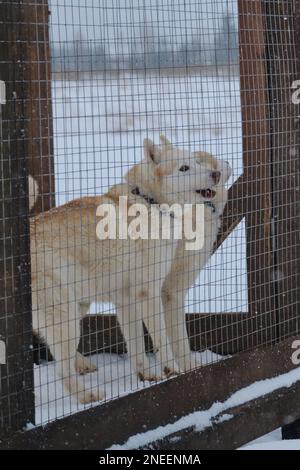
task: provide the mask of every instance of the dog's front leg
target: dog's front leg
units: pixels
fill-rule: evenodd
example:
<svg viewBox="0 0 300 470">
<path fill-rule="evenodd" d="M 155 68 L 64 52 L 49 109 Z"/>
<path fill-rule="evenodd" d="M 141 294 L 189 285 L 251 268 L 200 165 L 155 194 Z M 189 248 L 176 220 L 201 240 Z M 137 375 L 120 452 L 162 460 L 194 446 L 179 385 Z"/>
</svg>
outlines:
<svg viewBox="0 0 300 470">
<path fill-rule="evenodd" d="M 159 356 L 161 368 L 164 375 L 168 377 L 175 374 L 179 373 L 180 371 L 176 361 L 174 357 L 172 349 L 170 345 L 166 330 L 162 301 L 160 296 L 153 296 L 149 295 L 149 299 L 144 303 L 143 312 L 143 320 L 152 339 L 153 343 L 158 350 L 155 356 Z"/>
<path fill-rule="evenodd" d="M 77 350 L 75 361 L 75 366 L 76 372 L 82 375 L 89 373 L 95 372 L 98 369 L 96 365 L 92 363 L 91 359 L 84 356 L 78 351 Z M 79 309 L 81 317 L 82 318 L 84 318 L 88 313 L 90 306 L 90 302 L 80 302 L 79 305 Z"/>
<path fill-rule="evenodd" d="M 169 289 L 167 285 L 164 285 L 162 289 L 162 300 L 164 308 L 165 318 L 167 331 L 173 351 L 175 357 L 181 370 L 186 371 L 193 369 L 197 366 L 195 357 L 191 353 L 189 341 L 186 327 L 184 307 L 184 298 L 186 292 L 174 289 Z"/>
<path fill-rule="evenodd" d="M 80 334 L 80 323 L 78 313 L 74 305 L 74 303 L 70 302 L 54 308 L 48 308 L 47 315 L 51 319 L 51 323 L 46 328 L 41 330 L 45 338 L 56 361 L 56 372 L 63 382 L 64 386 L 69 393 L 81 403 L 86 404 L 104 399 L 104 392 L 99 388 L 88 388 L 84 380 L 76 374 L 75 362 L 77 354 L 77 350 Z"/>
<path fill-rule="evenodd" d="M 179 242 L 174 260 L 162 286 L 162 300 L 164 308 L 167 331 L 174 354 L 181 369 L 185 371 L 193 369 L 202 364 L 198 359 L 196 354 L 192 354 L 190 348 L 189 339 L 187 333 L 185 315 L 185 298 L 189 289 L 195 282 L 201 270 L 205 265 L 210 257 L 212 245 L 214 239 L 212 235 L 207 240 L 206 246 L 199 252 L 186 252 L 184 248 L 184 244 Z"/>
<path fill-rule="evenodd" d="M 132 301 L 128 304 L 116 307 L 117 315 L 126 343 L 127 351 L 133 371 L 137 373 L 138 377 L 142 380 L 156 381 L 161 378 L 157 376 L 150 369 L 150 363 L 145 351 L 144 336 L 141 303 L 137 298 L 135 302 Z"/>
</svg>

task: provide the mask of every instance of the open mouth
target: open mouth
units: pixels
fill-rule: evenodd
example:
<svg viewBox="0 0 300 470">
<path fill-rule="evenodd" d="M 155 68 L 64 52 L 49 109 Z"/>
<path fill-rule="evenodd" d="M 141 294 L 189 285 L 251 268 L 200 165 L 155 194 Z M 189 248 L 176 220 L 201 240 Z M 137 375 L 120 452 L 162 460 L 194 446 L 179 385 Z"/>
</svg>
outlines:
<svg viewBox="0 0 300 470">
<path fill-rule="evenodd" d="M 209 199 L 213 198 L 216 194 L 217 193 L 213 190 L 209 188 L 205 189 L 202 189 L 196 190 L 196 193 L 201 194 L 202 197 L 205 198 Z"/>
</svg>

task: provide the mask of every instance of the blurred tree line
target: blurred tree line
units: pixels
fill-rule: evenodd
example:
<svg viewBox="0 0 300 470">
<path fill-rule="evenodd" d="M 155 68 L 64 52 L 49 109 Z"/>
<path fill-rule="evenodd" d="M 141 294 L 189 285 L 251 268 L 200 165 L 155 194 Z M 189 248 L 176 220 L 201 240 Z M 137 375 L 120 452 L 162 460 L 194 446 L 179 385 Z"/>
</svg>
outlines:
<svg viewBox="0 0 300 470">
<path fill-rule="evenodd" d="M 96 71 L 153 69 L 158 68 L 177 68 L 189 66 L 228 65 L 238 63 L 238 31 L 233 16 L 226 12 L 219 23 L 219 27 L 214 31 L 209 30 L 208 35 L 199 35 L 190 39 L 184 44 L 178 45 L 170 42 L 170 38 L 160 37 L 155 33 L 151 24 L 145 23 L 142 29 L 142 37 L 131 43 L 127 40 L 123 42 L 112 41 L 114 50 L 111 44 L 109 46 L 100 41 L 87 41 L 79 34 L 72 43 L 68 41 L 59 43 L 52 41 L 51 53 L 52 57 L 52 67 L 55 72 Z"/>
</svg>

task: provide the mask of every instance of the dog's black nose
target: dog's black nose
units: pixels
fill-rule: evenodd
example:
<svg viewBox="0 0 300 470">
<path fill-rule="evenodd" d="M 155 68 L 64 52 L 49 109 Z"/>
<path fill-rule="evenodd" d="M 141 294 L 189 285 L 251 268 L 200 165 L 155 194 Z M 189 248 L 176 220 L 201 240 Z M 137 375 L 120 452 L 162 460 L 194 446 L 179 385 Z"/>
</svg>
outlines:
<svg viewBox="0 0 300 470">
<path fill-rule="evenodd" d="M 211 177 L 215 183 L 216 184 L 218 184 L 220 180 L 221 176 L 221 172 L 219 171 L 212 171 L 211 173 Z"/>
</svg>

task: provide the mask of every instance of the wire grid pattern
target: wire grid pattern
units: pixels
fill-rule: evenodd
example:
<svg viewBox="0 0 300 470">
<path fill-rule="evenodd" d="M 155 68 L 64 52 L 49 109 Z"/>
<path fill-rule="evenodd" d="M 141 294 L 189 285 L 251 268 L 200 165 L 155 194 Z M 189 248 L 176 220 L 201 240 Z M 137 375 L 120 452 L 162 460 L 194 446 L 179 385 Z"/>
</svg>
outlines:
<svg viewBox="0 0 300 470">
<path fill-rule="evenodd" d="M 167 2 L 118 2 L 114 5 L 103 1 L 99 7 L 97 2 L 73 4 L 53 2 L 51 18 L 53 70 L 52 78 L 56 203 L 60 205 L 77 197 L 101 195 L 113 185 L 120 183 L 124 172 L 143 158 L 142 140 L 147 137 L 158 143 L 160 133 L 164 134 L 180 148 L 196 151 L 202 149 L 225 160 L 229 154 L 236 178 L 241 172 L 241 122 L 239 96 L 237 10 L 236 4 L 212 3 L 212 11 L 194 2 L 171 4 Z M 230 257 L 223 254 L 224 261 L 212 259 L 211 264 L 191 291 L 186 303 L 187 312 L 232 311 L 231 297 L 225 284 L 231 285 L 226 276 L 238 280 L 236 299 L 239 311 L 247 310 L 246 280 L 236 276 L 240 269 L 245 273 L 242 263 L 243 238 L 242 229 L 236 235 L 236 264 L 232 270 Z M 106 361 L 100 368 L 99 386 L 106 382 L 106 398 L 114 397 L 146 384 L 138 380 L 128 358 L 115 360 L 112 366 L 112 356 L 104 357 L 99 356 L 100 363 Z M 96 302 L 92 311 L 104 315 L 115 313 L 114 306 Z M 198 362 L 209 362 L 218 358 L 210 351 L 199 354 Z M 110 324 L 105 332 L 111 346 L 115 348 L 114 328 Z M 210 26 L 206 27 L 203 18 L 209 18 Z"/>
<path fill-rule="evenodd" d="M 51 92 L 51 110 L 47 96 L 49 123 L 53 117 L 53 136 L 51 125 L 43 136 L 53 148 L 54 173 L 40 166 L 39 183 L 39 191 L 44 193 L 43 211 L 31 225 L 31 261 L 33 300 L 33 327 L 40 336 L 34 335 L 34 354 L 35 418 L 38 425 L 153 384 L 155 380 L 167 379 L 172 372 L 184 373 L 184 367 L 176 368 L 178 361 L 188 369 L 225 359 L 235 343 L 240 351 L 275 341 L 277 329 L 290 319 L 273 317 L 277 300 L 268 285 L 281 273 L 272 267 L 247 262 L 247 253 L 251 259 L 257 243 L 262 258 L 268 255 L 269 244 L 253 234 L 260 229 L 260 217 L 251 217 L 263 207 L 258 203 L 244 201 L 250 197 L 246 186 L 231 204 L 239 207 L 235 228 L 212 255 L 214 239 L 208 253 L 204 253 L 201 271 L 190 263 L 189 289 L 185 288 L 184 309 L 178 307 L 182 316 L 169 321 L 176 332 L 170 345 L 179 357 L 167 351 L 168 364 L 164 359 L 167 314 L 145 280 L 129 272 L 129 267 L 136 266 L 141 258 L 130 243 L 123 243 L 120 256 L 113 241 L 106 241 L 104 249 L 95 244 L 96 211 L 102 196 L 113 186 L 123 183 L 124 174 L 144 158 L 143 140 L 148 137 L 158 146 L 161 133 L 165 135 L 175 147 L 186 151 L 180 165 L 190 165 L 192 152 L 207 152 L 222 162 L 228 162 L 233 172 L 225 187 L 233 186 L 249 170 L 247 185 L 259 188 L 261 198 L 274 198 L 273 205 L 284 206 L 271 183 L 270 161 L 260 161 L 259 156 L 267 153 L 272 143 L 261 135 L 265 116 L 258 111 L 254 122 L 248 120 L 248 138 L 257 139 L 256 160 L 243 156 L 243 117 L 241 103 L 241 82 L 248 93 L 257 93 L 257 107 L 262 96 L 239 66 L 238 5 L 235 0 L 180 1 L 156 0 L 75 1 L 49 0 L 49 27 L 52 74 L 37 77 Z M 144 271 L 155 273 L 155 285 L 162 285 L 175 254 L 160 243 L 155 243 L 149 253 L 147 266 L 143 265 Z M 190 342 L 194 351 L 186 357 L 179 338 L 185 328 L 185 311 Z M 138 370 L 146 355 L 137 346 L 143 335 L 143 322 L 146 333 L 145 343 L 150 369 Z M 260 300 L 264 307 L 259 306 L 248 296 L 248 283 L 253 281 L 260 292 Z M 276 130 L 276 148 L 287 147 L 285 131 Z M 249 316 L 257 313 L 259 326 L 250 331 Z M 84 359 L 75 352 L 80 336 L 80 318 L 81 322 L 80 351 L 86 354 Z M 47 34 L 47 17 L 37 34 Z M 180 294 L 180 281 L 176 281 L 172 295 Z M 174 182 L 169 197 L 176 200 L 176 186 Z M 252 226 L 247 247 L 246 232 L 252 219 Z M 277 41 L 286 44 L 286 39 L 278 31 Z M 178 261 L 184 263 L 188 255 L 184 252 Z M 149 200 L 137 197 L 150 209 Z M 257 174 L 263 187 L 255 184 Z M 100 276 L 101 269 L 107 273 L 107 278 Z M 251 51 L 252 43 L 243 45 Z M 210 212 L 207 216 L 210 225 L 212 217 Z M 215 208 L 206 206 L 207 213 Z M 214 186 L 209 173 L 209 185 Z"/>
</svg>

